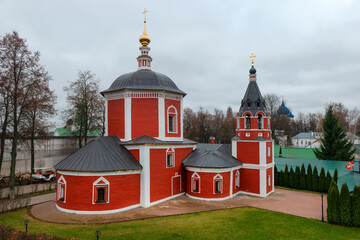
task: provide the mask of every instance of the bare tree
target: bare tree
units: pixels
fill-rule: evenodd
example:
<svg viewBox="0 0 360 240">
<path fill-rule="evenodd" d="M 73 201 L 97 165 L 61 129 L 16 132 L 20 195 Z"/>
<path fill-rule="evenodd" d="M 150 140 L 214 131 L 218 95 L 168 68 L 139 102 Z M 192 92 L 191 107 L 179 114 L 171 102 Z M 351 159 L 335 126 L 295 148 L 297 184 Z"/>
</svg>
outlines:
<svg viewBox="0 0 360 240">
<path fill-rule="evenodd" d="M 95 74 L 91 73 L 91 71 L 87 70 L 85 71 L 78 71 L 78 79 L 70 83 L 69 87 L 64 87 L 64 89 L 67 93 L 67 101 L 69 105 L 67 109 L 64 112 L 68 124 L 72 125 L 73 130 L 74 134 L 78 137 L 79 149 L 82 145 L 83 140 L 86 144 L 88 140 L 88 135 L 91 130 L 100 129 L 105 128 L 100 124 L 104 124 L 103 118 L 104 106 L 104 102 L 103 98 L 99 93 L 99 89 L 98 80 L 95 79 Z"/>
<path fill-rule="evenodd" d="M 31 173 L 34 173 L 35 155 L 34 144 L 36 138 L 43 138 L 47 136 L 49 131 L 50 126 L 49 122 L 49 118 L 55 115 L 55 110 L 56 96 L 54 92 L 49 87 L 49 83 L 50 77 L 43 67 L 40 67 L 35 74 L 35 78 L 37 79 L 36 83 L 29 93 L 28 106 L 25 111 L 25 119 L 23 125 L 23 131 L 26 138 L 30 139 L 31 159 Z"/>
<path fill-rule="evenodd" d="M 14 32 L 5 35 L 0 41 L 0 66 L 2 74 L 7 78 L 6 80 L 8 84 L 8 90 L 10 101 L 11 114 L 12 116 L 10 132 L 12 140 L 11 160 L 10 177 L 10 198 L 15 198 L 15 192 L 14 187 L 15 185 L 15 172 L 18 141 L 20 137 L 19 128 L 24 118 L 24 114 L 25 110 L 28 106 L 28 101 L 31 90 L 38 81 L 34 74 L 40 66 L 39 62 L 40 52 L 35 52 L 33 53 L 29 50 L 25 39 L 20 38 L 18 33 L 14 31 Z"/>
<path fill-rule="evenodd" d="M 281 104 L 280 96 L 279 96 L 274 93 L 267 93 L 269 94 L 265 94 L 263 98 L 264 98 L 266 106 L 267 111 L 269 111 L 272 117 L 276 111 L 277 111 Z"/>
<path fill-rule="evenodd" d="M 0 72 L 0 125 L 1 129 L 0 136 L 0 172 L 1 172 L 3 157 L 4 159 L 4 154 L 5 142 L 7 135 L 8 124 L 10 120 L 10 94 L 8 81 L 6 76 L 3 76 L 3 72 Z"/>
</svg>

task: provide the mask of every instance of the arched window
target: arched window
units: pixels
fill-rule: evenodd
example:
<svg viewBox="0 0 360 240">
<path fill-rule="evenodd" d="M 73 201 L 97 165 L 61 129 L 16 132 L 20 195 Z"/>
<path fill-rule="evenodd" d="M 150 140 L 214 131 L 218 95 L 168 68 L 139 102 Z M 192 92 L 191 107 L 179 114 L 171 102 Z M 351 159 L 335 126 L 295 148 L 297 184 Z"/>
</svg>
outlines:
<svg viewBox="0 0 360 240">
<path fill-rule="evenodd" d="M 251 129 L 251 119 L 249 114 L 248 113 L 245 117 L 245 128 L 247 129 Z"/>
<path fill-rule="evenodd" d="M 167 168 L 174 167 L 175 165 L 175 153 L 173 149 L 172 148 L 168 148 L 166 154 L 166 166 Z"/>
<path fill-rule="evenodd" d="M 221 194 L 223 191 L 223 177 L 219 174 L 218 174 L 213 178 L 214 194 Z"/>
<path fill-rule="evenodd" d="M 58 201 L 60 201 L 64 203 L 66 202 L 66 181 L 64 177 L 63 178 L 63 174 L 58 180 L 57 186 L 58 192 L 57 190 L 58 198 L 57 196 Z"/>
<path fill-rule="evenodd" d="M 175 107 L 174 106 L 170 106 L 167 110 L 168 128 L 168 132 L 171 133 L 176 133 L 178 132 L 177 119 L 177 111 Z"/>
<path fill-rule="evenodd" d="M 263 127 L 263 118 L 261 114 L 259 114 L 258 117 L 258 129 L 262 129 Z"/>
<path fill-rule="evenodd" d="M 240 175 L 239 170 L 237 170 L 235 176 L 235 189 L 239 188 L 240 186 Z"/>
<path fill-rule="evenodd" d="M 109 203 L 110 199 L 110 183 L 103 177 L 99 177 L 93 184 L 93 192 L 92 203 L 95 204 Z"/>
<path fill-rule="evenodd" d="M 196 172 L 194 173 L 193 174 L 191 178 L 191 191 L 196 193 L 200 193 L 200 177 Z"/>
</svg>

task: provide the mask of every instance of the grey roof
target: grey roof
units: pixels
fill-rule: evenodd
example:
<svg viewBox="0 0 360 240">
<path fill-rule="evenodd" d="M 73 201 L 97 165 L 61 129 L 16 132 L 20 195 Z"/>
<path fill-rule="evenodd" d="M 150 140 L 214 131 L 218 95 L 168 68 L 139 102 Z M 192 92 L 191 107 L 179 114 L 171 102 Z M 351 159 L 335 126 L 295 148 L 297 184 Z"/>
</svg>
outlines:
<svg viewBox="0 0 360 240">
<path fill-rule="evenodd" d="M 112 84 L 109 89 L 101 92 L 102 94 L 114 91 L 127 89 L 146 90 L 156 90 L 167 91 L 184 95 L 185 97 L 186 93 L 180 90 L 176 85 L 170 78 L 163 74 L 155 72 L 151 70 L 142 69 L 137 71 L 124 74 L 117 78 Z"/>
<path fill-rule="evenodd" d="M 117 136 L 111 136 L 107 137 L 98 137 L 81 148 L 55 165 L 54 168 L 58 170 L 79 171 L 113 171 L 138 170 L 142 169 L 142 167 L 132 154 L 124 147 L 120 145 L 121 141 Z"/>
<path fill-rule="evenodd" d="M 124 141 L 120 143 L 123 145 L 131 145 L 154 144 L 160 144 L 158 145 L 167 144 L 177 144 L 181 145 L 188 144 L 197 144 L 197 143 L 188 139 L 183 138 L 183 141 L 163 141 L 150 136 L 144 135 L 142 136 L 128 141 Z"/>
<path fill-rule="evenodd" d="M 242 162 L 233 157 L 231 151 L 231 144 L 198 144 L 197 149 L 188 155 L 183 161 L 184 166 L 198 167 L 209 168 L 227 168 L 242 165 Z"/>
<path fill-rule="evenodd" d="M 296 139 L 315 139 L 315 133 L 313 132 L 302 132 L 298 134 L 291 138 Z"/>
<path fill-rule="evenodd" d="M 239 112 L 241 116 L 243 113 L 248 111 L 255 115 L 257 112 L 262 111 L 266 114 L 267 113 L 265 105 L 265 102 L 262 96 L 258 86 L 256 80 L 254 80 L 250 79 L 246 92 L 243 99 L 242 99 L 240 108 Z M 250 74 L 250 76 L 257 76 L 254 74 Z M 250 103 L 250 106 L 247 104 Z"/>
</svg>

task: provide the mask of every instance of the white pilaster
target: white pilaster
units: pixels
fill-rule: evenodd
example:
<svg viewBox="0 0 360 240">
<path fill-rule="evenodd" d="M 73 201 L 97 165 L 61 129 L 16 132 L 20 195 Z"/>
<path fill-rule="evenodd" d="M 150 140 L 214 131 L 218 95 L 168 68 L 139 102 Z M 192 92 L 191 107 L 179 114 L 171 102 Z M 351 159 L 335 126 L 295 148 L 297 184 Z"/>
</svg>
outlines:
<svg viewBox="0 0 360 240">
<path fill-rule="evenodd" d="M 231 169 L 230 176 L 230 196 L 234 195 L 233 194 L 233 169 Z"/>
<path fill-rule="evenodd" d="M 164 95 L 160 95 L 158 98 L 158 111 L 159 117 L 158 115 L 159 127 L 159 139 L 162 140 L 165 138 L 165 97 Z"/>
<path fill-rule="evenodd" d="M 140 204 L 142 207 L 146 207 L 150 206 L 150 154 L 149 147 L 147 146 L 143 146 L 141 147 L 140 148 L 140 163 L 143 167 L 140 178 L 140 186 L 141 184 L 140 191 Z"/>
<path fill-rule="evenodd" d="M 259 149 L 260 165 L 266 165 L 266 150 L 267 152 L 266 146 L 266 142 L 262 141 L 260 141 L 259 144 Z"/>
<path fill-rule="evenodd" d="M 237 158 L 237 141 L 233 140 L 232 143 L 232 156 L 236 158 Z"/>
<path fill-rule="evenodd" d="M 131 97 L 127 97 L 127 95 L 124 99 L 125 109 L 125 141 L 131 140 Z"/>
<path fill-rule="evenodd" d="M 180 103 L 180 114 L 181 128 L 181 137 L 183 140 L 183 131 L 184 133 L 183 124 L 183 98 L 181 98 Z"/>
<path fill-rule="evenodd" d="M 105 136 L 108 136 L 108 99 L 105 99 Z"/>
<path fill-rule="evenodd" d="M 260 169 L 260 195 L 261 197 L 265 197 L 266 195 L 266 187 L 267 183 L 266 174 L 266 169 Z"/>
</svg>

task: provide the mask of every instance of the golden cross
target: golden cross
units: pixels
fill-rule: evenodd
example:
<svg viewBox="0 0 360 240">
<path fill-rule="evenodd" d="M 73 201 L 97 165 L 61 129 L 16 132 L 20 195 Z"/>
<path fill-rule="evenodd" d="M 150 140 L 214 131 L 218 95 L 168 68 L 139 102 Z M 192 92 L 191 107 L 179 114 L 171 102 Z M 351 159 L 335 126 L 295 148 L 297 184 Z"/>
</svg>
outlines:
<svg viewBox="0 0 360 240">
<path fill-rule="evenodd" d="M 146 21 L 146 15 L 147 11 L 145 7 L 144 9 L 144 13 L 143 11 L 144 17 L 144 21 Z"/>
<path fill-rule="evenodd" d="M 254 58 L 256 57 L 252 52 L 252 56 L 248 57 L 251 58 L 252 62 L 252 65 L 254 65 Z"/>
</svg>

